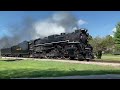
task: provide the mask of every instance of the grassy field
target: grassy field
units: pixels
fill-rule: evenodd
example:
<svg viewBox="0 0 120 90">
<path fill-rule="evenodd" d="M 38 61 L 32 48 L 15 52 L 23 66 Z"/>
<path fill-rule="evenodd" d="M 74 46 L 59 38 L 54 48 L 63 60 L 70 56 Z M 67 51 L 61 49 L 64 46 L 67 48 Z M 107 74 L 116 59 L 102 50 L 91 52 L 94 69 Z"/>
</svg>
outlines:
<svg viewBox="0 0 120 90">
<path fill-rule="evenodd" d="M 111 61 L 120 61 L 120 55 L 113 55 L 107 54 L 109 55 L 102 55 L 102 59 L 101 57 L 102 60 Z"/>
<path fill-rule="evenodd" d="M 0 60 L 0 79 L 18 78 L 33 77 L 48 77 L 53 76 L 51 77 L 62 76 L 79 75 L 88 75 L 105 74 L 120 74 L 120 68 L 118 67 L 103 66 L 95 65 L 79 64 L 75 64 L 62 62 L 44 61 L 27 60 L 15 60 L 17 61 L 11 60 L 13 61 Z"/>
</svg>

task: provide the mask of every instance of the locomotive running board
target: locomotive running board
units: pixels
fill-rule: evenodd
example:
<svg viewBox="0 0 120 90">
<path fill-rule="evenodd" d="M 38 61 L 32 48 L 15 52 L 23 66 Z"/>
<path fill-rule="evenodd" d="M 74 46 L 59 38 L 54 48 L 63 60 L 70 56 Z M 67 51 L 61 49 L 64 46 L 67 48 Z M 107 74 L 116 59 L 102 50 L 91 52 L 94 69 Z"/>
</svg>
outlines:
<svg viewBox="0 0 120 90">
<path fill-rule="evenodd" d="M 53 44 L 57 43 L 55 44 L 60 43 L 65 43 L 70 41 L 68 40 L 64 41 L 61 41 L 48 43 L 41 44 L 33 45 L 37 47 L 37 46 L 41 46 Z"/>
</svg>

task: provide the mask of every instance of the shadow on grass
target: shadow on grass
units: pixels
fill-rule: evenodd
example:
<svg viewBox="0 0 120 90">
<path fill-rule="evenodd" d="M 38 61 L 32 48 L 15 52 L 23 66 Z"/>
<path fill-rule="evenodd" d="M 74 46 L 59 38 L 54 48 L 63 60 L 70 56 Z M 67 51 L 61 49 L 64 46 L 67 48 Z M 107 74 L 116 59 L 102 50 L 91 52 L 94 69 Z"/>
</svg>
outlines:
<svg viewBox="0 0 120 90">
<path fill-rule="evenodd" d="M 53 69 L 42 70 L 30 69 L 18 69 L 16 70 L 4 70 L 0 71 L 0 79 L 4 79 L 17 78 L 28 78 L 43 77 L 52 77 L 63 76 L 67 76 L 82 75 L 97 75 L 100 74 L 98 75 L 105 74 L 120 74 L 120 70 L 93 70 L 95 71 L 89 70 L 85 70 L 81 71 L 77 70 L 61 71 L 60 71 Z"/>
<path fill-rule="evenodd" d="M 0 60 L 1 61 L 11 62 L 12 61 L 19 61 L 24 59 L 8 59 L 6 60 Z"/>
</svg>

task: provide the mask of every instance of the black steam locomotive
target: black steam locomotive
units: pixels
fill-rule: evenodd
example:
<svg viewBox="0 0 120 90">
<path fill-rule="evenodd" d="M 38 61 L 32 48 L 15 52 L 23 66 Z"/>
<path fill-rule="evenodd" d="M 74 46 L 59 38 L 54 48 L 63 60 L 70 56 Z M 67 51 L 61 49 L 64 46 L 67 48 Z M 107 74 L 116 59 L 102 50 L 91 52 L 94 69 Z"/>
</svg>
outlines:
<svg viewBox="0 0 120 90">
<path fill-rule="evenodd" d="M 86 32 L 89 30 L 83 29 L 78 29 L 80 30 L 75 30 L 75 32 L 69 33 L 61 33 L 60 35 L 54 34 L 56 35 L 51 35 L 47 37 L 40 39 L 42 38 L 35 39 L 37 40 L 32 40 L 28 42 L 29 41 L 25 41 L 15 46 L 10 47 L 12 48 L 7 48 L 1 49 L 1 55 L 4 56 L 19 57 L 23 57 L 40 58 L 50 58 L 59 59 L 57 58 L 65 59 L 69 59 L 86 60 L 90 60 L 94 58 L 93 52 L 93 48 L 92 47 L 88 42 L 89 34 Z"/>
</svg>

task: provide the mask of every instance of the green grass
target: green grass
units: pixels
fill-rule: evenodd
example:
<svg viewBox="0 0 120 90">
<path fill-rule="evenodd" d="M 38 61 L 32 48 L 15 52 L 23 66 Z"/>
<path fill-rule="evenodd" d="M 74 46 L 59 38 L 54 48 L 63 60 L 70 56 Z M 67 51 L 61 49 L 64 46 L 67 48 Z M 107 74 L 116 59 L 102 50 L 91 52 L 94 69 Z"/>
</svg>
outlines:
<svg viewBox="0 0 120 90">
<path fill-rule="evenodd" d="M 88 75 L 105 74 L 120 74 L 120 68 L 118 67 L 103 66 L 95 65 L 79 64 L 68 63 L 62 62 L 45 61 L 23 60 L 18 61 L 6 61 L 0 60 L 0 79 L 18 78 L 23 78 L 27 77 L 25 78 L 32 77 L 51 77 L 62 76 L 79 75 Z"/>
<path fill-rule="evenodd" d="M 120 55 L 113 55 L 107 54 L 109 55 L 102 55 L 102 58 L 100 59 L 107 61 L 120 61 Z"/>
</svg>

